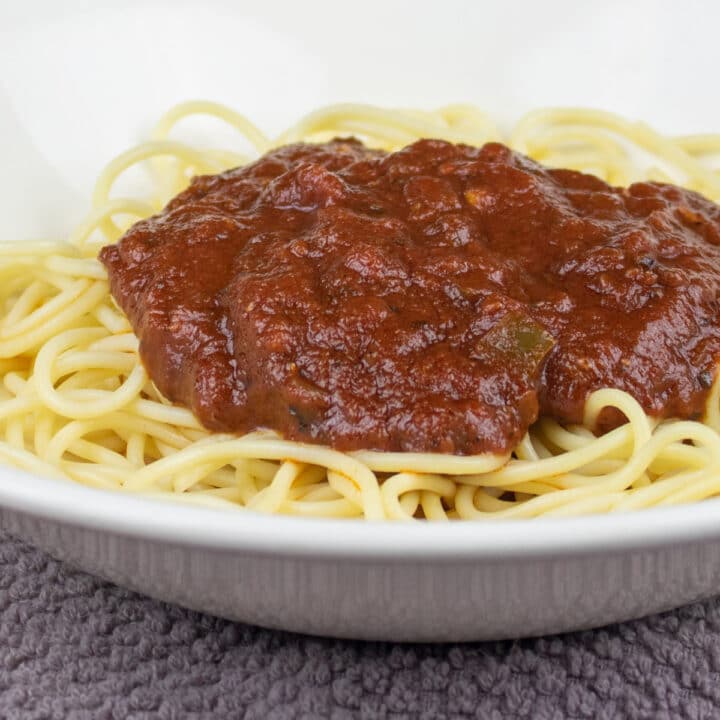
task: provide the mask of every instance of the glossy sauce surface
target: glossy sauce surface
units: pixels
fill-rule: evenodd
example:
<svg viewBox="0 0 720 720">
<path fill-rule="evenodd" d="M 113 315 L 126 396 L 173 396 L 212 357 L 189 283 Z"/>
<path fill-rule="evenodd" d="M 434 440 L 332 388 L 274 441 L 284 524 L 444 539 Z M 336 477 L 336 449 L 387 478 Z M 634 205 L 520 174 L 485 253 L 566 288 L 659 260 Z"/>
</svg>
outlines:
<svg viewBox="0 0 720 720">
<path fill-rule="evenodd" d="M 720 207 L 697 194 L 669 185 L 642 182 L 621 190 L 580 172 L 547 169 L 497 143 L 477 148 L 424 139 L 394 154 L 370 150 L 352 139 L 319 145 L 293 145 L 274 150 L 252 164 L 214 176 L 198 177 L 158 215 L 135 224 L 118 243 L 101 250 L 113 293 L 139 337 L 141 357 L 158 389 L 169 399 L 188 405 L 210 430 L 245 432 L 266 426 L 294 440 L 327 444 L 335 448 L 458 453 L 509 452 L 539 415 L 581 423 L 585 399 L 592 390 L 609 386 L 630 392 L 651 415 L 698 419 L 702 414 L 720 354 Z M 622 420 L 605 413 L 601 430 Z"/>
</svg>

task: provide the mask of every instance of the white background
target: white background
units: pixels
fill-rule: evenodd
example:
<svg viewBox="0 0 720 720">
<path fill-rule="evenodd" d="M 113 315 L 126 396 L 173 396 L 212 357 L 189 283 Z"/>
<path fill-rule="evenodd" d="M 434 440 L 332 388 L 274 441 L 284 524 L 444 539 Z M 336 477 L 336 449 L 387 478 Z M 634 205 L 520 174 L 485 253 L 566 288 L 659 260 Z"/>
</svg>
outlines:
<svg viewBox="0 0 720 720">
<path fill-rule="evenodd" d="M 431 107 L 449 102 L 475 102 L 507 124 L 531 107 L 555 104 L 596 106 L 647 121 L 664 131 L 719 131 L 720 6 L 712 2 L 548 1 L 543 2 L 381 1 L 346 2 L 257 0 L 252 3 L 112 0 L 51 2 L 0 0 L 0 238 L 61 235 L 85 212 L 94 177 L 108 158 L 143 138 L 155 119 L 171 104 L 189 98 L 208 98 L 233 105 L 270 132 L 277 131 L 317 105 L 338 101 L 356 101 L 398 106 Z"/>
</svg>

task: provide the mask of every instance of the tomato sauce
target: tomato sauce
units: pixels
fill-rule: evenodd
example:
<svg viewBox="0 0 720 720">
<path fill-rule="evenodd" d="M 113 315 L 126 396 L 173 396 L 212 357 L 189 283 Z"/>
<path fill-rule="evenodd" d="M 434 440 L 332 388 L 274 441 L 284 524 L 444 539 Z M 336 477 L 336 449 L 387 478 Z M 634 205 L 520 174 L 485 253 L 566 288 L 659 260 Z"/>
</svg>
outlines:
<svg viewBox="0 0 720 720">
<path fill-rule="evenodd" d="M 140 339 L 140 357 L 164 396 L 190 407 L 208 429 L 239 432 L 270 427 L 289 439 L 329 445 L 340 450 L 366 449 L 457 453 L 509 452 L 540 414 L 565 423 L 582 422 L 585 399 L 595 388 L 614 387 L 632 394 L 649 414 L 661 417 L 700 418 L 720 357 L 720 207 L 698 194 L 667 184 L 639 183 L 621 190 L 580 172 L 546 168 L 498 143 L 478 148 L 423 139 L 394 154 L 367 149 L 359 141 L 340 139 L 320 145 L 298 144 L 275 149 L 252 164 L 216 175 L 198 177 L 159 214 L 135 224 L 116 245 L 105 247 L 100 256 L 109 271 L 112 292 Z M 622 421 L 611 412 L 602 417 L 603 430 Z"/>
</svg>

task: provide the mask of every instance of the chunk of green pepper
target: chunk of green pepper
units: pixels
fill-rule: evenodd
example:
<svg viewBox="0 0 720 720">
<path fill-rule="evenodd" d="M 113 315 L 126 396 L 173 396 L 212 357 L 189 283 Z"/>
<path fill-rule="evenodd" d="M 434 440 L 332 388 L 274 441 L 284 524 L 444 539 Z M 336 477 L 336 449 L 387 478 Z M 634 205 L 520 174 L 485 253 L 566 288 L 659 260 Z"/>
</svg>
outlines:
<svg viewBox="0 0 720 720">
<path fill-rule="evenodd" d="M 546 331 L 544 327 L 529 317 L 515 311 L 511 311 L 501 318 L 481 339 L 477 348 L 483 354 L 490 353 L 494 355 L 499 355 L 507 362 L 525 371 L 530 375 L 538 371 L 555 343 L 553 336 Z"/>
</svg>

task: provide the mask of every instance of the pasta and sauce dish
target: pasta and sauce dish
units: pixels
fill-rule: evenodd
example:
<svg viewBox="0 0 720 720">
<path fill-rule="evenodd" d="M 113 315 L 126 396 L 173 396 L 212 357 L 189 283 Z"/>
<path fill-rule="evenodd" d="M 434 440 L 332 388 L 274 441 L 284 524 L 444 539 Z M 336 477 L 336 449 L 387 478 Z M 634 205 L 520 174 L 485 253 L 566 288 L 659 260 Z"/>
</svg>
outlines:
<svg viewBox="0 0 720 720">
<path fill-rule="evenodd" d="M 720 176 L 712 165 L 720 151 L 720 136 L 665 137 L 644 126 L 598 110 L 536 110 L 503 135 L 486 115 L 469 106 L 453 106 L 433 112 L 388 110 L 364 106 L 334 106 L 312 113 L 273 141 L 232 109 L 195 101 L 173 108 L 160 121 L 151 140 L 112 160 L 97 181 L 90 215 L 66 241 L 0 243 L 0 374 L 0 460 L 26 470 L 95 487 L 208 505 L 313 517 L 428 520 L 525 518 L 622 511 L 701 500 L 720 493 L 720 210 Z M 253 157 L 173 140 L 176 125 L 194 114 L 214 116 L 236 129 L 255 150 Z M 118 197 L 117 179 L 138 164 L 153 182 L 148 197 Z"/>
</svg>

